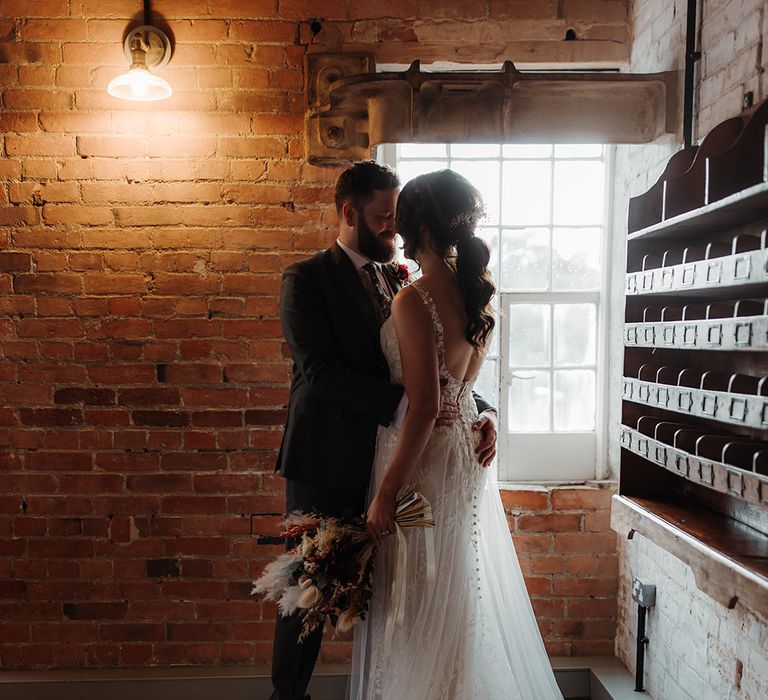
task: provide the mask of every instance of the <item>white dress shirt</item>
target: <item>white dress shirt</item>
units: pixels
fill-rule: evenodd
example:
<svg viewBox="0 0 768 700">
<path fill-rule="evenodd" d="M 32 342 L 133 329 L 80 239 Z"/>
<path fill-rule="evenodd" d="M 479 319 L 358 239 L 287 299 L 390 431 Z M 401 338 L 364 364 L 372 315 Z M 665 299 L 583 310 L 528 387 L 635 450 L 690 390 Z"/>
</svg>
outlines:
<svg viewBox="0 0 768 700">
<path fill-rule="evenodd" d="M 373 261 L 378 276 L 383 288 L 389 292 L 390 296 L 393 296 L 393 290 L 391 284 L 384 274 L 381 268 L 381 264 L 374 261 L 353 250 L 338 239 L 335 241 L 339 246 L 347 255 L 355 267 L 377 310 L 379 310 L 379 306 L 376 300 L 372 282 L 368 274 L 362 267 Z M 407 396 L 403 394 L 400 403 L 393 416 L 392 423 L 395 427 L 400 428 L 407 412 L 408 402 Z"/>
<path fill-rule="evenodd" d="M 337 243 L 350 259 L 357 270 L 366 288 L 369 292 L 377 310 L 380 308 L 376 300 L 375 294 L 371 280 L 368 274 L 363 268 L 366 264 L 373 263 L 376 270 L 377 277 L 385 290 L 388 291 L 390 298 L 394 295 L 394 291 L 388 279 L 384 274 L 380 263 L 372 260 L 353 250 L 337 239 Z"/>
</svg>

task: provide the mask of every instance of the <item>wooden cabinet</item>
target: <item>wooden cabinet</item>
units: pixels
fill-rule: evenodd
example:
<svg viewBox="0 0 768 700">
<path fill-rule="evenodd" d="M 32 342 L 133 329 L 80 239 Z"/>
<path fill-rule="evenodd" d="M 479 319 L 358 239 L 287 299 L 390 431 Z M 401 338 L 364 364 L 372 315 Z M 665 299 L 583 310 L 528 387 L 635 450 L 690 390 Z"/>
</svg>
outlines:
<svg viewBox="0 0 768 700">
<path fill-rule="evenodd" d="M 764 614 L 768 613 L 768 177 L 768 100 L 745 114 L 718 125 L 700 145 L 674 154 L 659 181 L 643 194 L 630 201 L 626 277 L 624 380 L 622 386 L 621 459 L 619 493 L 614 499 L 612 518 L 614 529 L 628 537 L 639 531 L 691 565 L 699 586 L 727 606 L 740 602 Z"/>
</svg>

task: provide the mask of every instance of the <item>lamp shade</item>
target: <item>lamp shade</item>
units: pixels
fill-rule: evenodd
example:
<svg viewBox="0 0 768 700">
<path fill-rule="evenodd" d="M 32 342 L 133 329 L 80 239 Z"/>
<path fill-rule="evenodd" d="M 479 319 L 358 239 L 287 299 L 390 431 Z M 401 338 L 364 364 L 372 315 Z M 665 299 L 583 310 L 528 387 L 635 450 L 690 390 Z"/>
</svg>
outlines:
<svg viewBox="0 0 768 700">
<path fill-rule="evenodd" d="M 155 74 L 168 63 L 171 53 L 171 45 L 167 35 L 156 27 L 146 24 L 129 31 L 124 42 L 124 52 L 130 63 L 128 71 L 114 78 L 107 86 L 108 93 L 116 98 L 132 101 L 157 101 L 170 97 L 173 91 L 169 83 Z"/>
<path fill-rule="evenodd" d="M 173 92 L 171 87 L 167 81 L 151 73 L 144 67 L 132 66 L 128 71 L 119 75 L 110 81 L 107 88 L 108 93 L 117 98 L 133 101 L 155 101 L 169 98 Z"/>
</svg>

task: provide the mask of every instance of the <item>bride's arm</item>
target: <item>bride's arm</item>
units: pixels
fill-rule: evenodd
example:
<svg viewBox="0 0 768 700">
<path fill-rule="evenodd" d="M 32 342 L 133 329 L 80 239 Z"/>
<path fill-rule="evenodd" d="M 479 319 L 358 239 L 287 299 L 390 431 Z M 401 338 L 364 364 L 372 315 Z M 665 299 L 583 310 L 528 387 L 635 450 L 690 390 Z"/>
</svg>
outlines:
<svg viewBox="0 0 768 700">
<path fill-rule="evenodd" d="M 407 480 L 424 449 L 430 436 L 440 409 L 440 392 L 439 369 L 432 320 L 417 291 L 406 287 L 397 294 L 392 305 L 392 316 L 398 340 L 403 373 L 403 382 L 409 403 L 394 450 L 380 485 L 368 511 L 367 522 L 369 533 L 376 542 L 380 543 L 383 531 L 395 532 L 394 514 L 396 497 L 401 487 Z"/>
</svg>

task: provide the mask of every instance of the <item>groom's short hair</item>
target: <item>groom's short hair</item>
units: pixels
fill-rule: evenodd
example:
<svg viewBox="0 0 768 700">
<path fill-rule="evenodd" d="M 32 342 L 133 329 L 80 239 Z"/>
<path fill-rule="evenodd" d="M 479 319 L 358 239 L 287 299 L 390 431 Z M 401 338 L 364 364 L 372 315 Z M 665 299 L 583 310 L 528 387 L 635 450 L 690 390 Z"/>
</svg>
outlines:
<svg viewBox="0 0 768 700">
<path fill-rule="evenodd" d="M 356 208 L 361 210 L 365 204 L 372 199 L 375 190 L 392 190 L 400 187 L 400 180 L 395 170 L 389 166 L 380 164 L 373 160 L 366 160 L 355 163 L 342 172 L 337 181 L 335 192 L 335 204 L 338 212 L 342 208 L 345 202 L 351 202 Z"/>
</svg>

